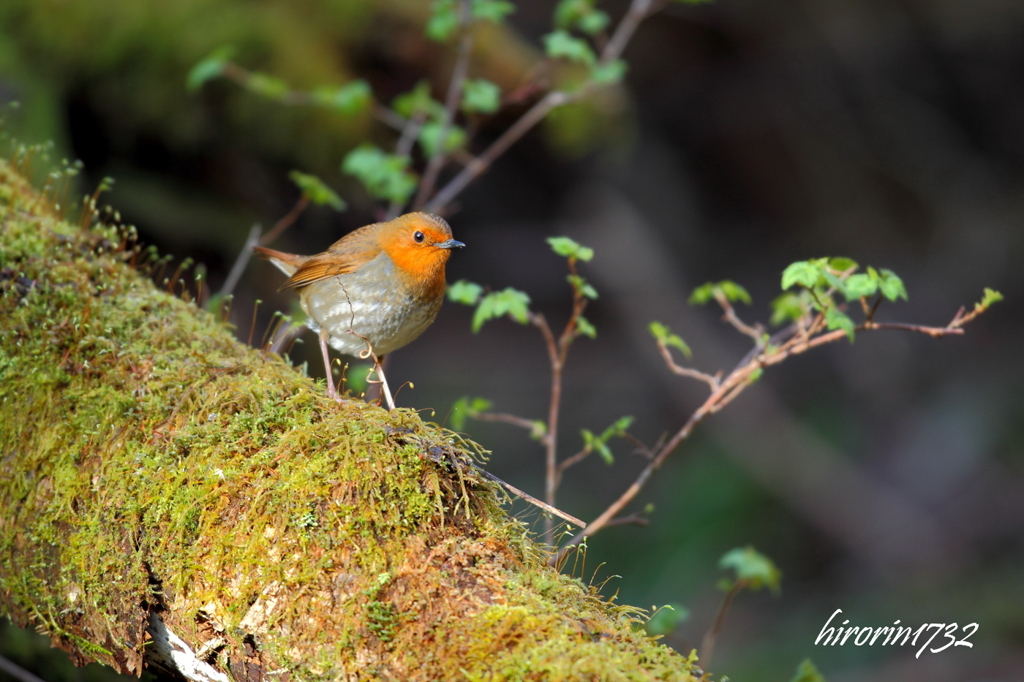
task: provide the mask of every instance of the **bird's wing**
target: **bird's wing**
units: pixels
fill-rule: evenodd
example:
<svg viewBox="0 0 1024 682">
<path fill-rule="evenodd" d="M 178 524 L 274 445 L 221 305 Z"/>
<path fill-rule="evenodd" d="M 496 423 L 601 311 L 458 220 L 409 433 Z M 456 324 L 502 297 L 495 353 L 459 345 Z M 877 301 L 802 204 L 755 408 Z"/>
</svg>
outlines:
<svg viewBox="0 0 1024 682">
<path fill-rule="evenodd" d="M 369 225 L 355 230 L 336 242 L 325 252 L 305 258 L 281 288 L 295 288 L 305 286 L 323 279 L 352 272 L 379 254 L 381 250 L 375 238 L 374 225 Z"/>
</svg>

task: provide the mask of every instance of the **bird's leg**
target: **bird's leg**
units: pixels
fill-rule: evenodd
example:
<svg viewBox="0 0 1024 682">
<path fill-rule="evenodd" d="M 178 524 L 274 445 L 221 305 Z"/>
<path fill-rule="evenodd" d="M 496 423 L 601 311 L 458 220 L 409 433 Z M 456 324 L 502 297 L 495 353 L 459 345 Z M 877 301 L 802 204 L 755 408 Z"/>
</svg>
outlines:
<svg viewBox="0 0 1024 682">
<path fill-rule="evenodd" d="M 374 355 L 374 368 L 380 380 L 381 388 L 381 392 L 385 400 L 389 410 L 395 410 L 395 404 L 384 373 L 384 356 L 378 358 Z"/>
<path fill-rule="evenodd" d="M 330 361 L 327 343 L 328 335 L 322 327 L 318 335 L 326 372 L 327 388 L 327 396 L 331 399 L 337 399 L 338 397 L 333 380 L 331 361 Z"/>
</svg>

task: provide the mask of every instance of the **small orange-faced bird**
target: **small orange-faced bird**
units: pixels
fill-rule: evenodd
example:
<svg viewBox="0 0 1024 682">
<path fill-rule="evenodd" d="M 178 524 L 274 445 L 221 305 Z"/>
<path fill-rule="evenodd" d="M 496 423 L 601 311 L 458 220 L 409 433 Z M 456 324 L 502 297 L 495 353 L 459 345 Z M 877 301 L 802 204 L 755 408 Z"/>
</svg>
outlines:
<svg viewBox="0 0 1024 682">
<path fill-rule="evenodd" d="M 343 237 L 322 253 L 310 256 L 293 255 L 261 247 L 253 248 L 257 255 L 270 261 L 289 277 L 281 288 L 296 288 L 302 307 L 310 319 L 308 326 L 318 333 L 326 370 L 329 397 L 337 398 L 326 344 L 345 354 L 356 355 L 366 351 L 368 341 L 378 361 L 377 369 L 390 407 L 394 405 L 379 365 L 385 355 L 413 341 L 433 322 L 442 304 L 446 287 L 445 268 L 451 249 L 464 247 L 463 243 L 453 239 L 450 225 L 440 217 L 424 213 L 410 213 L 390 221 L 361 227 Z"/>
</svg>

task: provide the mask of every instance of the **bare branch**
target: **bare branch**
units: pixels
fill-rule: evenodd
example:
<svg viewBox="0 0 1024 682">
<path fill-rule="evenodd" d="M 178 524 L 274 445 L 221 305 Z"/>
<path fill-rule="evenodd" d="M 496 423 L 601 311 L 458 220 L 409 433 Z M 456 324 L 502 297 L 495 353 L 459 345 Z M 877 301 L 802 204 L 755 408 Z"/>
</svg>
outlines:
<svg viewBox="0 0 1024 682">
<path fill-rule="evenodd" d="M 669 348 L 659 341 L 657 345 L 661 354 L 670 370 L 677 375 L 693 378 L 707 383 L 710 387 L 713 392 L 719 387 L 721 376 L 721 372 L 713 376 L 695 369 L 683 367 L 675 363 Z"/>
<path fill-rule="evenodd" d="M 568 93 L 560 91 L 552 91 L 539 101 L 519 119 L 482 153 L 475 158 L 442 188 L 423 208 L 428 212 L 439 212 L 474 180 L 489 168 L 494 161 L 538 123 L 553 109 L 572 100 L 573 96 Z"/>
<path fill-rule="evenodd" d="M 396 145 L 395 154 L 400 157 L 409 157 L 412 151 L 413 146 L 421 131 L 426 117 L 426 112 L 420 111 L 414 114 L 411 118 L 407 120 L 400 137 Z M 392 201 L 387 211 L 386 220 L 389 221 L 398 216 L 405 206 L 396 201 Z"/>
<path fill-rule="evenodd" d="M 741 333 L 752 338 L 760 347 L 763 343 L 764 330 L 759 323 L 752 327 L 745 324 L 736 314 L 734 308 L 724 294 L 716 291 L 715 298 L 724 311 L 724 319 Z"/>
<path fill-rule="evenodd" d="M 229 296 L 239 281 L 253 253 L 253 247 L 259 243 L 261 228 L 259 224 L 254 224 L 251 229 L 247 238 L 221 289 L 218 293 L 222 296 Z"/>
<path fill-rule="evenodd" d="M 649 15 L 654 4 L 653 0 L 633 0 L 626 14 L 620 22 L 612 36 L 605 46 L 600 58 L 602 65 L 618 59 L 641 22 Z"/>
<path fill-rule="evenodd" d="M 439 174 L 448 156 L 445 149 L 447 138 L 460 102 L 464 83 L 466 79 L 473 40 L 471 0 L 460 0 L 460 25 L 462 33 L 458 54 L 449 85 L 445 105 L 445 110 L 440 126 L 437 147 L 430 159 L 420 184 L 414 204 L 416 210 L 423 206 L 434 189 Z"/>
<path fill-rule="evenodd" d="M 280 236 L 286 229 L 292 225 L 309 205 L 311 200 L 304 192 L 289 212 L 275 223 L 274 227 L 265 235 L 259 241 L 260 244 L 265 245 L 270 244 Z"/>
<path fill-rule="evenodd" d="M 557 473 L 559 481 L 564 470 L 572 466 L 586 458 L 592 451 L 591 447 L 586 447 L 570 457 L 563 460 L 557 465 Z"/>
<path fill-rule="evenodd" d="M 761 352 L 736 368 L 722 381 L 702 405 L 690 416 L 677 433 L 655 452 L 654 456 L 626 491 L 582 531 L 575 536 L 549 559 L 549 565 L 557 565 L 563 556 L 586 537 L 596 533 L 608 525 L 639 492 L 672 452 L 691 434 L 694 428 L 708 416 L 717 412 L 727 405 L 752 383 L 755 373 L 765 367 L 778 364 L 791 356 L 800 354 L 814 348 L 846 338 L 846 332 L 840 329 L 815 335 L 824 325 L 824 316 L 819 314 L 804 335 L 797 334 L 776 350 L 768 354 Z M 921 333 L 934 337 L 964 334 L 962 329 L 951 325 L 946 327 L 932 327 L 899 323 L 885 323 L 865 322 L 856 328 L 861 331 L 892 329 Z M 791 333 L 789 329 L 781 333 Z"/>
<path fill-rule="evenodd" d="M 516 426 L 523 428 L 529 431 L 534 431 L 536 427 L 536 421 L 523 418 L 515 415 L 504 413 L 483 412 L 472 415 L 472 418 L 482 421 L 486 421 L 510 424 Z"/>
<path fill-rule="evenodd" d="M 705 635 L 702 644 L 699 657 L 702 666 L 705 668 L 709 667 L 714 646 L 732 602 L 735 597 L 745 585 L 744 581 L 738 580 L 725 596 L 719 608 L 712 626 Z"/>
</svg>

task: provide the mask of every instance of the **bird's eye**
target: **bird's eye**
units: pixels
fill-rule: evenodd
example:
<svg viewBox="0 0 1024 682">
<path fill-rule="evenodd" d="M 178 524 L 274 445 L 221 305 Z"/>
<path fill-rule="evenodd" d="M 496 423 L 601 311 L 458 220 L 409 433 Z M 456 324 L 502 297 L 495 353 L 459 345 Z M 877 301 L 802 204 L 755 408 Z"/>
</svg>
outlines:
<svg viewBox="0 0 1024 682">
<path fill-rule="evenodd" d="M 414 239 L 417 243 L 421 243 L 424 241 L 425 237 L 424 233 L 418 231 L 414 233 Z"/>
</svg>

